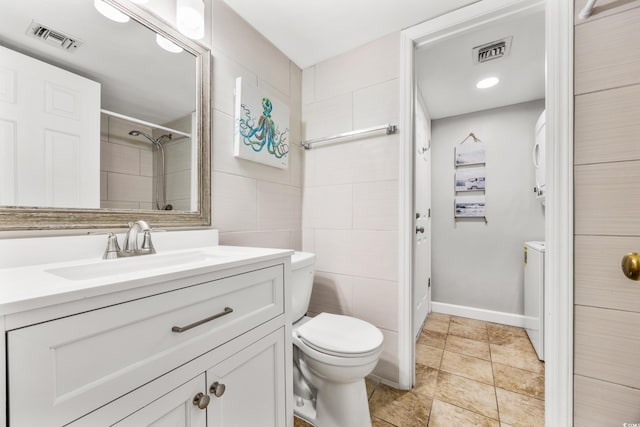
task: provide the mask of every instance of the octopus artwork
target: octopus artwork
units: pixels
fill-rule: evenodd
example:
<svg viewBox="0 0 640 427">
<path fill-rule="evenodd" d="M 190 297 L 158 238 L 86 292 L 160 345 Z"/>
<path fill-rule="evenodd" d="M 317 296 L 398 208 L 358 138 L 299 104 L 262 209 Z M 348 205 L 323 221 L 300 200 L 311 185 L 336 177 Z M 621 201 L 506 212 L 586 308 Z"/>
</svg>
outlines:
<svg viewBox="0 0 640 427">
<path fill-rule="evenodd" d="M 268 98 L 264 97 L 262 100 L 262 113 L 257 122 L 246 104 L 241 104 L 241 115 L 238 121 L 238 130 L 243 144 L 250 147 L 254 152 L 261 152 L 266 147 L 267 152 L 279 159 L 285 157 L 289 151 L 289 146 L 287 143 L 288 128 L 281 132 L 271 116 L 273 108 L 272 101 Z"/>
</svg>

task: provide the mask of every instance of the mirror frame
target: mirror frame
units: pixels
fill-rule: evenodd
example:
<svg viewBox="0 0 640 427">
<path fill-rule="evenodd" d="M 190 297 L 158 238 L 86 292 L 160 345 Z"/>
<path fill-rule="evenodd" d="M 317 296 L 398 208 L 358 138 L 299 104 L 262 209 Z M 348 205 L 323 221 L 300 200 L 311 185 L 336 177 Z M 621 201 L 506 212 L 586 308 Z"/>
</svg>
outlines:
<svg viewBox="0 0 640 427">
<path fill-rule="evenodd" d="M 211 171 L 210 162 L 211 140 L 210 100 L 211 90 L 211 57 L 210 50 L 181 34 L 171 25 L 155 15 L 125 0 L 103 0 L 125 13 L 134 20 L 179 45 L 187 52 L 193 54 L 196 59 L 196 114 L 198 118 L 197 140 L 198 144 L 198 211 L 179 211 L 135 210 L 34 207 L 0 206 L 0 231 L 45 230 L 58 230 L 120 228 L 126 228 L 129 222 L 142 218 L 154 227 L 211 227 Z"/>
</svg>

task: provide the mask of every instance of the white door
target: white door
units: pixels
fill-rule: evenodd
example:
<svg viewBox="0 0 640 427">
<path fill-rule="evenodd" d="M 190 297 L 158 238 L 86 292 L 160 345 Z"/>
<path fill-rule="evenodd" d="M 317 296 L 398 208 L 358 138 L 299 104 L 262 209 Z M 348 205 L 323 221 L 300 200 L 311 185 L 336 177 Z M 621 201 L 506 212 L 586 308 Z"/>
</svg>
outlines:
<svg viewBox="0 0 640 427">
<path fill-rule="evenodd" d="M 113 426 L 122 427 L 206 427 L 206 408 L 205 404 L 201 403 L 202 409 L 198 406 L 194 404 L 194 399 L 201 395 L 200 399 L 207 399 L 205 385 L 205 375 L 202 374 L 171 391 L 115 424 Z"/>
<path fill-rule="evenodd" d="M 422 106 L 420 102 L 416 102 L 415 115 L 414 150 L 414 183 L 415 229 L 413 247 L 413 326 L 414 338 L 418 335 L 423 324 L 430 310 L 431 240 L 431 222 L 430 218 L 431 196 L 431 122 L 427 112 Z"/>
<path fill-rule="evenodd" d="M 212 398 L 207 410 L 207 426 L 243 426 L 278 427 L 287 425 L 285 395 L 284 327 L 276 331 L 208 370 L 206 374 L 209 393 Z"/>
<path fill-rule="evenodd" d="M 100 84 L 62 69 L 0 46 L 0 205 L 99 208 L 100 189 Z"/>
</svg>

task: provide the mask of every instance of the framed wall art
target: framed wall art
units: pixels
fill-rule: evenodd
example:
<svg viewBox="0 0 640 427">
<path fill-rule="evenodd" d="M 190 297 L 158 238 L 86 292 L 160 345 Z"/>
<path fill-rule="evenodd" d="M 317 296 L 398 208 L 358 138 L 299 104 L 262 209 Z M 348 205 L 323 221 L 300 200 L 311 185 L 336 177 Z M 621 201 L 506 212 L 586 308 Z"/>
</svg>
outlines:
<svg viewBox="0 0 640 427">
<path fill-rule="evenodd" d="M 486 218 L 486 208 L 485 195 L 481 196 L 457 196 L 455 199 L 454 214 L 455 218 Z"/>
<path fill-rule="evenodd" d="M 256 86 L 249 84 L 239 76 L 236 81 L 234 155 L 243 159 L 278 168 L 284 169 L 288 167 L 289 151 L 289 109 L 286 104 L 266 94 Z"/>
<path fill-rule="evenodd" d="M 454 160 L 456 166 L 476 165 L 485 164 L 486 152 L 485 144 L 472 133 L 470 133 L 462 142 L 455 147 Z"/>
<path fill-rule="evenodd" d="M 475 167 L 469 168 L 457 169 L 455 173 L 455 192 L 478 191 L 482 191 L 486 190 L 486 169 L 483 167 Z"/>
</svg>

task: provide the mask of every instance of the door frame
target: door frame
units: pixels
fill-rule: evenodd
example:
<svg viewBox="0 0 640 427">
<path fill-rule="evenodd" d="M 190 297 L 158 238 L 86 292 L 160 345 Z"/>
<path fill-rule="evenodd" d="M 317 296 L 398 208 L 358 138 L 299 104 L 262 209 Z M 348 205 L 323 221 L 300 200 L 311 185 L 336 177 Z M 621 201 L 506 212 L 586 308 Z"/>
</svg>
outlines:
<svg viewBox="0 0 640 427">
<path fill-rule="evenodd" d="M 456 34 L 532 8 L 545 7 L 545 35 L 547 58 L 546 101 L 547 185 L 545 230 L 547 246 L 545 281 L 545 323 L 547 327 L 545 335 L 545 425 L 572 425 L 573 419 L 573 22 L 574 6 L 571 0 L 483 0 L 402 31 L 400 35 L 400 124 L 401 134 L 400 161 L 399 256 L 399 386 L 407 390 L 413 386 L 415 374 L 415 342 L 412 332 L 412 299 L 413 167 L 413 137 L 414 51 L 416 46 L 433 43 Z"/>
</svg>

